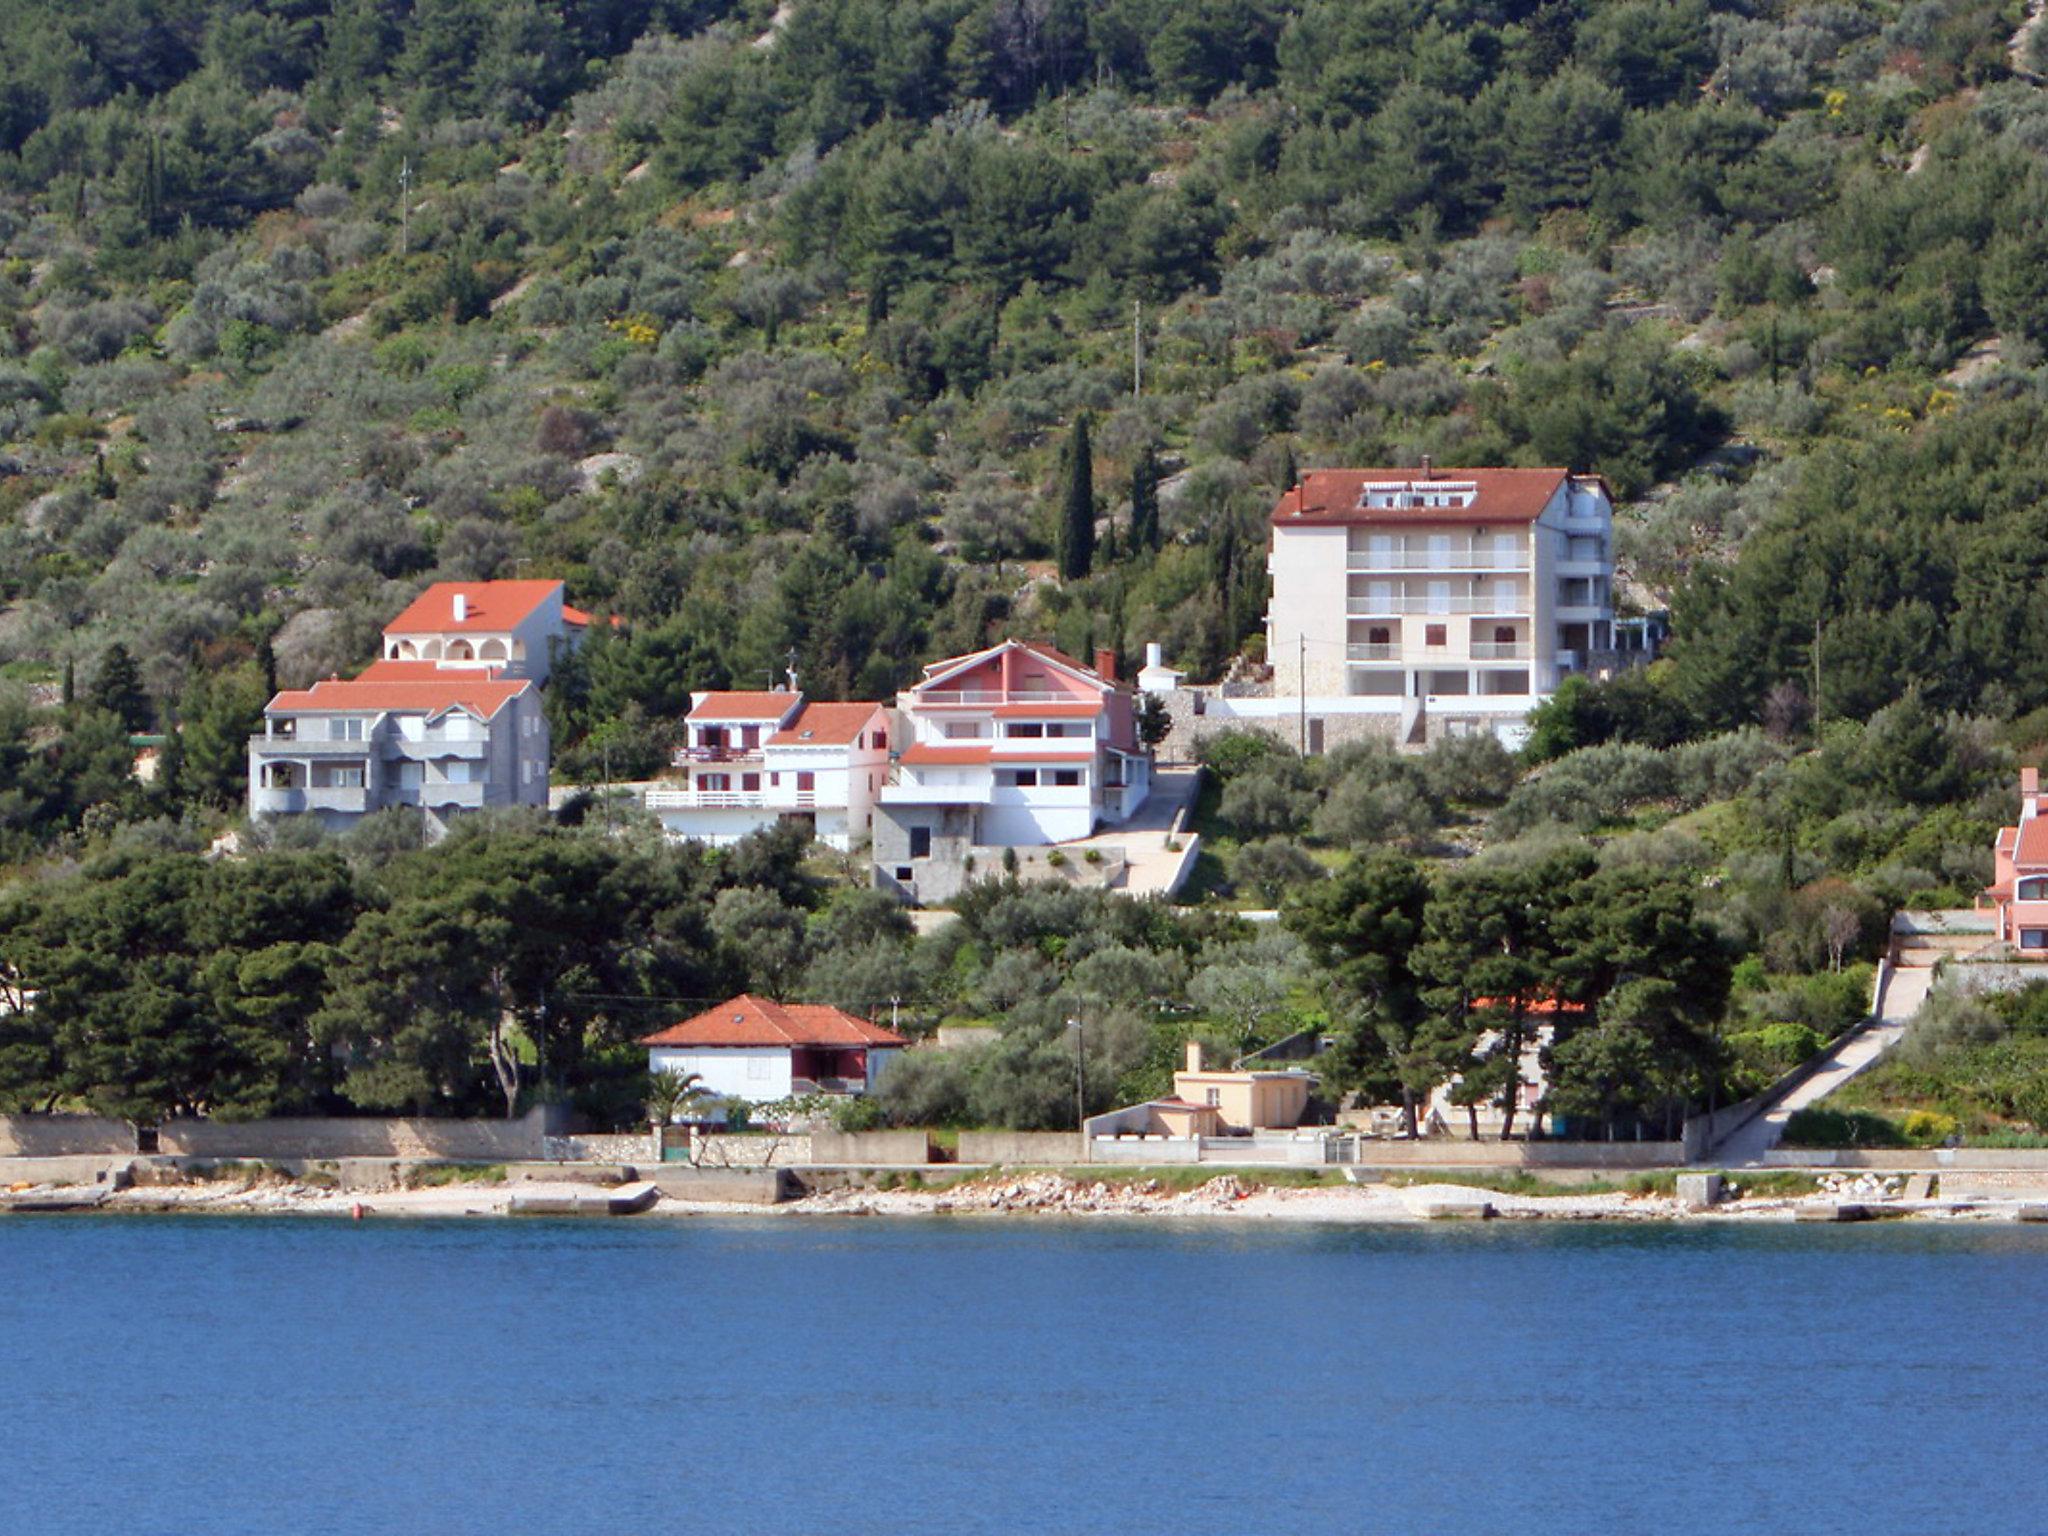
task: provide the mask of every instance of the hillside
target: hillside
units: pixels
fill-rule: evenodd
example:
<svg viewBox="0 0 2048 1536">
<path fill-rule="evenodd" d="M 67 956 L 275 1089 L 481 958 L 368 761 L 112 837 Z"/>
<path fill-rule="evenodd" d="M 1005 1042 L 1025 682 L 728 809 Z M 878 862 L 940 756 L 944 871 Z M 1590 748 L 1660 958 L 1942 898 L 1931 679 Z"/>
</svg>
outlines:
<svg viewBox="0 0 2048 1536">
<path fill-rule="evenodd" d="M 651 761 L 685 688 L 767 678 L 790 653 L 815 693 L 883 693 L 927 656 L 1015 628 L 1078 651 L 1158 640 L 1198 677 L 1260 643 L 1262 516 L 1290 463 L 1554 461 L 1601 470 L 1636 504 L 1630 548 L 1639 601 L 1679 604 L 1678 729 L 1758 718 L 1771 685 L 1806 675 L 1814 618 L 1839 626 L 1837 708 L 1865 714 L 1903 681 L 2010 714 L 2048 701 L 2048 675 L 1978 651 L 2021 626 L 2043 543 L 2033 538 L 2048 100 L 2007 54 L 2018 14 L 1985 4 L 1841 5 L 1749 12 L 1683 0 L 1533 6 L 802 1 L 779 12 L 706 0 L 571 5 L 183 3 L 0 6 L 0 430 L 6 566 L 0 662 L 19 681 L 91 676 L 113 641 L 139 656 L 150 708 L 178 709 L 269 644 L 287 683 L 359 663 L 377 624 L 429 577 L 549 571 L 632 626 L 559 703 L 565 745 L 604 722 Z M 1100 536 L 1090 576 L 1050 580 L 1057 459 L 1082 414 L 1091 415 Z"/>
</svg>

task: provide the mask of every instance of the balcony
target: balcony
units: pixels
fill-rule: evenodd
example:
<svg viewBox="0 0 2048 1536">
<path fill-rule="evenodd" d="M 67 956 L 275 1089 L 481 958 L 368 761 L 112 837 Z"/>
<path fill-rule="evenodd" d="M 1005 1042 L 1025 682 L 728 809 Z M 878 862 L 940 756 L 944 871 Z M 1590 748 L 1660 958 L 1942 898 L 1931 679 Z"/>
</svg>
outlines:
<svg viewBox="0 0 2048 1536">
<path fill-rule="evenodd" d="M 464 738 L 429 737 L 422 739 L 408 739 L 400 737 L 383 744 L 383 756 L 409 762 L 422 762 L 450 760 L 481 761 L 489 755 L 489 741 L 484 737 Z"/>
<path fill-rule="evenodd" d="M 929 691 L 912 695 L 918 705 L 951 706 L 991 706 L 1009 704 L 1053 703 L 1089 703 L 1082 695 L 1056 690 L 1000 690 L 970 689 Z"/>
<path fill-rule="evenodd" d="M 924 784 L 911 781 L 898 781 L 883 785 L 879 792 L 879 802 L 886 805 L 980 805 L 989 803 L 994 786 L 987 782 L 972 784 Z"/>
<path fill-rule="evenodd" d="M 799 1096 L 814 1093 L 846 1095 L 865 1093 L 866 1085 L 864 1078 L 832 1077 L 792 1077 L 791 1082 L 792 1093 Z"/>
<path fill-rule="evenodd" d="M 817 809 L 818 801 L 814 792 L 797 792 L 792 796 L 770 795 L 761 791 L 732 791 L 681 789 L 649 789 L 644 796 L 644 807 L 651 811 L 750 809 L 781 811 Z"/>
<path fill-rule="evenodd" d="M 311 759 L 343 759 L 364 760 L 372 744 L 363 739 L 347 740 L 303 739 L 282 735 L 254 735 L 249 740 L 250 749 L 266 757 L 306 760 Z"/>
<path fill-rule="evenodd" d="M 353 814 L 365 813 L 370 807 L 367 788 L 336 786 L 326 787 L 294 786 L 290 787 L 258 787 L 252 791 L 251 810 L 255 815 L 285 815 L 319 811 Z"/>
<path fill-rule="evenodd" d="M 1460 545 L 1445 549 L 1351 550 L 1348 557 L 1348 568 L 1351 572 L 1406 571 L 1527 571 L 1530 567 L 1530 555 L 1526 548 L 1501 550 L 1486 546 Z"/>
<path fill-rule="evenodd" d="M 1390 643 L 1352 643 L 1347 645 L 1347 660 L 1357 662 L 1386 661 L 1396 659 L 1399 653 L 1399 647 Z"/>
<path fill-rule="evenodd" d="M 1530 644 L 1523 642 L 1496 642 L 1474 640 L 1470 646 L 1470 656 L 1474 661 L 1493 661 L 1528 660 L 1531 654 Z"/>
<path fill-rule="evenodd" d="M 1410 615 L 1433 616 L 1465 615 L 1510 616 L 1527 615 L 1529 601 L 1526 594 L 1517 593 L 1503 596 L 1463 594 L 1440 596 L 1398 594 L 1382 597 L 1354 594 L 1349 597 L 1347 617 L 1357 619 Z"/>
<path fill-rule="evenodd" d="M 721 763 L 757 760 L 762 756 L 759 744 L 750 747 L 741 745 L 679 747 L 673 754 L 672 765 L 679 767 L 694 763 Z"/>
</svg>

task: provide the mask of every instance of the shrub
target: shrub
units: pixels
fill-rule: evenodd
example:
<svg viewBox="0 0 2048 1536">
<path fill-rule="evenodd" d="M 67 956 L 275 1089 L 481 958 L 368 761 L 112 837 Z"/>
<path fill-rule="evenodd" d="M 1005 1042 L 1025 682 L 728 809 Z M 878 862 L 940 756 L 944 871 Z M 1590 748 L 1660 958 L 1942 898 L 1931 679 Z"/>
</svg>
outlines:
<svg viewBox="0 0 2048 1536">
<path fill-rule="evenodd" d="M 1958 1126 L 1957 1117 L 1936 1111 L 1917 1109 L 1908 1112 L 1903 1118 L 1902 1129 L 1906 1137 L 1915 1143 L 1936 1144 L 1944 1142 L 1956 1133 Z"/>
<path fill-rule="evenodd" d="M 1782 1141 L 1789 1146 L 1828 1149 L 1844 1149 L 1864 1147 L 1897 1148 L 1908 1145 L 1908 1138 L 1899 1125 L 1882 1115 L 1870 1112 L 1816 1109 L 1797 1110 L 1788 1120 Z"/>
</svg>

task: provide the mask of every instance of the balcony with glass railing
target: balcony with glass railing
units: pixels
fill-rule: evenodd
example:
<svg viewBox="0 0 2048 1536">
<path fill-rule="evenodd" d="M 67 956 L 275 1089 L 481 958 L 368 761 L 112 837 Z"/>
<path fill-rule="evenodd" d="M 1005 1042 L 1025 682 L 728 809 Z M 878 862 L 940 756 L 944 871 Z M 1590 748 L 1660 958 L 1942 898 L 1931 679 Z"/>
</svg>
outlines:
<svg viewBox="0 0 2048 1536">
<path fill-rule="evenodd" d="M 1434 594 L 1407 592 L 1378 593 L 1354 591 L 1349 595 L 1347 616 L 1354 619 L 1411 615 L 1432 616 L 1455 615 L 1523 615 L 1530 611 L 1527 594 L 1519 590 L 1504 592 L 1482 590 Z"/>
</svg>

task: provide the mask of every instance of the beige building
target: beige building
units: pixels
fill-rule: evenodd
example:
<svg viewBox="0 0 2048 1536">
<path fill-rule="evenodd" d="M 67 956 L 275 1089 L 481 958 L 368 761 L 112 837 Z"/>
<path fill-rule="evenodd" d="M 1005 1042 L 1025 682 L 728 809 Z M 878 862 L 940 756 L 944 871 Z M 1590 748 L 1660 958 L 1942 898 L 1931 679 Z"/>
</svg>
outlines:
<svg viewBox="0 0 2048 1536">
<path fill-rule="evenodd" d="M 1612 504 L 1603 480 L 1558 469 L 1431 469 L 1312 470 L 1282 496 L 1272 515 L 1268 657 L 1274 669 L 1273 707 L 1299 710 L 1309 750 L 1320 750 L 1320 731 L 1309 724 L 1333 713 L 1392 716 L 1397 740 L 1422 740 L 1426 714 L 1462 718 L 1482 728 L 1512 728 L 1571 671 L 1606 671 L 1618 663 L 1612 600 Z"/>
<path fill-rule="evenodd" d="M 1190 1110 L 1191 1131 L 1168 1129 L 1168 1134 L 1224 1134 L 1273 1129 L 1292 1129 L 1300 1124 L 1313 1078 L 1306 1072 L 1291 1070 L 1263 1071 L 1217 1071 L 1204 1068 L 1202 1044 L 1190 1040 L 1186 1047 L 1186 1067 L 1174 1075 L 1174 1099 L 1158 1106 L 1162 1111 L 1177 1107 Z"/>
</svg>

